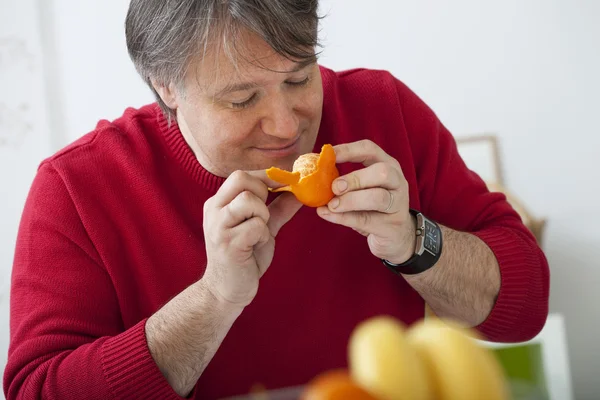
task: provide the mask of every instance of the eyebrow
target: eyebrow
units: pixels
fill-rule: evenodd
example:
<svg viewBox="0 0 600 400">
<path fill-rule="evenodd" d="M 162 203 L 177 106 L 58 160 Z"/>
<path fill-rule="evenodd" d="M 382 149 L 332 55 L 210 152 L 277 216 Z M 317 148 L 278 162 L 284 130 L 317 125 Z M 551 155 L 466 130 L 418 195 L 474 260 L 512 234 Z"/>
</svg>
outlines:
<svg viewBox="0 0 600 400">
<path fill-rule="evenodd" d="M 221 97 L 226 94 L 239 91 L 243 91 L 252 89 L 262 86 L 256 82 L 242 82 L 228 85 L 216 92 L 213 96 L 217 98 Z M 284 74 L 292 73 L 297 72 L 317 62 L 317 57 L 315 56 L 302 61 L 296 63 L 296 65 L 291 70 L 287 71 L 280 71 Z"/>
</svg>

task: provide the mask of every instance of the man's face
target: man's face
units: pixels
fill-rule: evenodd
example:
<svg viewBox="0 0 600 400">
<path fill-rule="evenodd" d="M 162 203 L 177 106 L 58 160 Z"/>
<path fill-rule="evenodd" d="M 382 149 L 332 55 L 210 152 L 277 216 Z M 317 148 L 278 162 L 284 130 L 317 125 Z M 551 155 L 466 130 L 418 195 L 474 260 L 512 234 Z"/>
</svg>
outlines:
<svg viewBox="0 0 600 400">
<path fill-rule="evenodd" d="M 203 167 L 215 174 L 224 177 L 236 170 L 254 170 L 277 166 L 283 168 L 291 168 L 293 162 L 299 155 L 312 151 L 319 129 L 322 112 L 323 92 L 320 71 L 315 60 L 303 65 L 279 55 L 261 39 L 254 35 L 247 34 L 242 37 L 245 51 L 237 57 L 235 65 L 222 51 L 208 51 L 203 60 L 192 65 L 185 79 L 183 93 L 174 92 L 178 121 L 181 131 Z"/>
</svg>

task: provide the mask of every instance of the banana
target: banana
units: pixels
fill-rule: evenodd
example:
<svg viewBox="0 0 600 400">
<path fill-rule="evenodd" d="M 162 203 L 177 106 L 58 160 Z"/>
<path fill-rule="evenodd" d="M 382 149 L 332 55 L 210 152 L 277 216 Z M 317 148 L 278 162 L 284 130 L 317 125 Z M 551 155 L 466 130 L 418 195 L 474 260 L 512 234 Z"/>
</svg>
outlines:
<svg viewBox="0 0 600 400">
<path fill-rule="evenodd" d="M 377 316 L 362 322 L 354 330 L 349 341 L 349 363 L 352 379 L 380 400 L 428 400 L 433 399 L 425 365 L 416 352 L 406 340 L 404 325 L 392 317 L 384 316 Z"/>
<path fill-rule="evenodd" d="M 436 319 L 418 322 L 407 331 L 407 343 L 416 350 L 420 357 L 424 361 L 429 372 L 429 378 L 435 393 L 434 398 L 438 400 L 505 400 L 510 399 L 508 387 L 500 364 L 489 350 L 478 345 L 474 340 L 477 336 L 473 330 L 460 328 Z"/>
</svg>

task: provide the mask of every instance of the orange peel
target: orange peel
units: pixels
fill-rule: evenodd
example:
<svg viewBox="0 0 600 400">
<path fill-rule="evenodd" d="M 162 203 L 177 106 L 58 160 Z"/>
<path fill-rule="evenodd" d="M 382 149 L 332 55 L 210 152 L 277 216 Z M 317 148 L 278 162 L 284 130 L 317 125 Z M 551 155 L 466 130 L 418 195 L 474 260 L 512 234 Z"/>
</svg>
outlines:
<svg viewBox="0 0 600 400">
<path fill-rule="evenodd" d="M 320 154 L 314 153 L 308 153 L 300 156 L 294 163 L 292 172 L 273 167 L 266 170 L 266 173 L 269 178 L 285 186 L 275 189 L 269 189 L 273 192 L 280 192 L 287 191 L 292 192 L 297 199 L 304 205 L 312 207 L 318 207 L 326 205 L 334 196 L 332 189 L 332 183 L 339 176 L 339 172 L 336 166 L 336 158 L 334 149 L 329 143 L 322 146 Z"/>
</svg>

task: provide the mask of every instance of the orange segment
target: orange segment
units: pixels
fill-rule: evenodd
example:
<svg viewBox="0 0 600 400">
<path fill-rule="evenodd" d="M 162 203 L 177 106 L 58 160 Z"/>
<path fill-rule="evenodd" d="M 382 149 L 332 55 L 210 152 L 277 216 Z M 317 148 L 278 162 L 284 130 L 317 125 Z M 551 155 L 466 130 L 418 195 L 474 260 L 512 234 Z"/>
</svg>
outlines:
<svg viewBox="0 0 600 400">
<path fill-rule="evenodd" d="M 293 170 L 299 172 L 302 178 L 303 178 L 313 173 L 317 170 L 320 157 L 320 154 L 313 153 L 309 153 L 299 157 L 294 163 Z"/>
<path fill-rule="evenodd" d="M 312 153 L 301 155 L 294 163 L 292 172 L 287 171 L 272 167 L 266 170 L 267 176 L 271 179 L 286 186 L 271 191 L 275 192 L 286 191 L 291 191 L 299 201 L 305 205 L 312 207 L 317 207 L 326 205 L 334 196 L 331 187 L 334 180 L 339 176 L 339 172 L 336 166 L 336 160 L 334 148 L 329 144 L 325 144 L 322 148 L 320 154 Z"/>
</svg>

